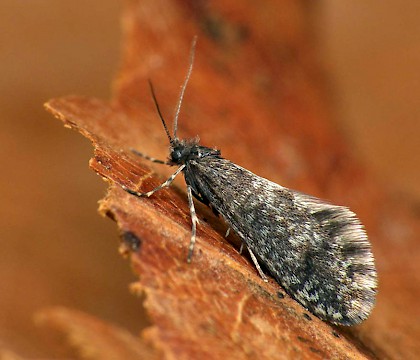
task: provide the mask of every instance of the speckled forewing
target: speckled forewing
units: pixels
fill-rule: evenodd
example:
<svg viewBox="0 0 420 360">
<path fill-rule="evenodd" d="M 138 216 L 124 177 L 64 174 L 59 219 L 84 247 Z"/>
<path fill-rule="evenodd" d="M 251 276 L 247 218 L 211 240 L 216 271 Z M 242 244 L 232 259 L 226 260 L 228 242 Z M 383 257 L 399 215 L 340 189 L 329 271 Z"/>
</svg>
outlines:
<svg viewBox="0 0 420 360">
<path fill-rule="evenodd" d="M 206 199 L 224 218 L 232 229 L 236 232 L 278 282 L 286 289 L 288 293 L 320 318 L 339 324 L 350 325 L 358 323 L 368 316 L 374 304 L 376 292 L 376 271 L 369 243 L 360 223 L 353 212 L 344 207 L 331 205 L 306 195 L 287 189 L 254 174 L 223 158 L 206 157 L 196 161 L 191 161 L 187 166 L 185 173 L 186 180 L 202 198 Z"/>
</svg>

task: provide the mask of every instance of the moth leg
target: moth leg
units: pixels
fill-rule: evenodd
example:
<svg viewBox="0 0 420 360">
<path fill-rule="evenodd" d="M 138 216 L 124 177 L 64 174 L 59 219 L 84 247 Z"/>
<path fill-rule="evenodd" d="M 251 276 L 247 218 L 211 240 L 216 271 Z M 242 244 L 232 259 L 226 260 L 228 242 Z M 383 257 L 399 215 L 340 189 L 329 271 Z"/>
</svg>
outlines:
<svg viewBox="0 0 420 360">
<path fill-rule="evenodd" d="M 243 242 L 242 241 L 240 246 L 239 253 L 240 254 L 242 254 L 245 243 Z M 225 238 L 227 238 L 229 236 L 231 228 L 229 226 L 225 234 Z"/>
<path fill-rule="evenodd" d="M 249 247 L 247 247 L 248 251 L 255 266 L 260 276 L 263 280 L 264 282 L 268 282 L 268 278 L 267 277 L 262 270 L 257 260 L 257 259 Z"/>
<path fill-rule="evenodd" d="M 192 229 L 191 238 L 189 246 L 188 253 L 187 262 L 190 263 L 191 261 L 192 256 L 194 247 L 196 240 L 196 226 L 199 222 L 199 221 L 196 214 L 194 205 L 191 187 L 188 184 L 187 188 L 187 192 L 190 211 L 192 223 Z"/>
<path fill-rule="evenodd" d="M 242 242 L 239 250 L 239 253 L 242 254 L 244 246 L 244 242 Z"/>
<path fill-rule="evenodd" d="M 165 182 L 154 189 L 150 191 L 145 193 L 141 193 L 130 189 L 125 186 L 122 186 L 123 190 L 127 191 L 129 193 L 138 197 L 149 197 L 158 191 L 165 187 L 168 187 L 173 181 L 178 174 L 184 169 L 185 165 L 181 165 L 176 171 L 176 172 L 171 175 Z"/>
<path fill-rule="evenodd" d="M 152 162 L 161 164 L 170 165 L 167 161 L 160 160 L 149 156 L 143 153 L 136 150 L 137 149 L 130 148 L 130 151 L 135 154 Z"/>
</svg>

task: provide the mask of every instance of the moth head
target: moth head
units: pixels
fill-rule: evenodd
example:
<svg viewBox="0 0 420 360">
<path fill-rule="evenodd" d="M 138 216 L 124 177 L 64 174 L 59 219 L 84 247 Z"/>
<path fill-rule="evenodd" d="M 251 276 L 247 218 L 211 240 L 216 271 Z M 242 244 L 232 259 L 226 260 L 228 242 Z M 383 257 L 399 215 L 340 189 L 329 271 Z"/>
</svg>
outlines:
<svg viewBox="0 0 420 360">
<path fill-rule="evenodd" d="M 190 159 L 198 156 L 198 150 L 199 146 L 197 145 L 198 141 L 195 139 L 187 141 L 185 140 L 173 139 L 171 142 L 169 159 L 170 163 L 175 165 L 179 165 L 183 164 Z"/>
<path fill-rule="evenodd" d="M 199 145 L 199 141 L 198 136 L 197 138 L 186 140 L 173 139 L 171 142 L 169 160 L 170 163 L 174 165 L 179 165 L 184 164 L 188 161 L 193 160 L 198 160 L 204 157 L 211 156 L 220 156 L 220 152 L 221 151 Z"/>
</svg>

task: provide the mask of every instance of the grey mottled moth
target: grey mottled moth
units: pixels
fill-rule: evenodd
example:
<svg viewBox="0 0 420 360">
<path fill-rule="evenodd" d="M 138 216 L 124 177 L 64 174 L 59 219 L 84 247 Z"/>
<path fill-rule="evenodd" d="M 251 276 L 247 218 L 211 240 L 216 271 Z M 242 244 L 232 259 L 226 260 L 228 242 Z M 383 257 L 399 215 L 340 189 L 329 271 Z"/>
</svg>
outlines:
<svg viewBox="0 0 420 360">
<path fill-rule="evenodd" d="M 197 139 L 184 140 L 177 137 L 177 124 L 182 101 L 192 70 L 196 40 L 194 39 L 191 51 L 188 72 L 182 87 L 174 117 L 173 136 L 169 131 L 159 108 L 152 84 L 149 82 L 153 99 L 158 113 L 169 141 L 169 157 L 167 161 L 157 160 L 134 150 L 136 154 L 154 162 L 178 167 L 174 174 L 160 186 L 146 193 L 142 193 L 123 187 L 129 193 L 139 197 L 149 197 L 159 190 L 170 185 L 176 176 L 182 172 L 187 185 L 187 192 L 192 222 L 192 232 L 187 261 L 191 261 L 196 235 L 196 226 L 198 222 L 193 201 L 193 197 L 210 207 L 216 214 L 220 214 L 246 246 L 253 261 L 263 279 L 267 280 L 259 265 L 260 262 L 284 289 L 296 300 L 315 315 L 324 320 L 341 325 L 353 325 L 359 323 L 368 317 L 374 305 L 377 285 L 377 276 L 370 244 L 361 224 L 354 213 L 345 207 L 332 205 L 316 198 L 283 187 L 266 179 L 262 178 L 222 157 L 220 151 L 199 145 Z"/>
</svg>

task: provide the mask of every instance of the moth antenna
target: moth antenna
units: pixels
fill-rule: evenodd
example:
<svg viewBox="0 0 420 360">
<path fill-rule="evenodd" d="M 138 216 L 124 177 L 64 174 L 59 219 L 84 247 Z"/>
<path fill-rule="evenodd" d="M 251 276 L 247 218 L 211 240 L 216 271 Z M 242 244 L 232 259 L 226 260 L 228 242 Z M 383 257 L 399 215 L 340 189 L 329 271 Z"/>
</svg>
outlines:
<svg viewBox="0 0 420 360">
<path fill-rule="evenodd" d="M 166 123 L 160 110 L 159 104 L 158 104 L 154 89 L 154 88 L 150 79 L 148 79 L 148 81 L 152 96 L 153 100 L 159 116 L 161 120 L 166 133 L 170 143 L 171 141 L 172 143 L 172 138 L 167 127 Z M 175 137 L 176 139 L 176 134 Z"/>
<path fill-rule="evenodd" d="M 188 71 L 183 84 L 181 90 L 178 101 L 174 117 L 174 129 L 173 131 L 174 139 L 177 139 L 177 126 L 178 118 L 180 111 L 183 99 L 187 84 L 191 75 L 194 61 L 195 51 L 197 39 L 197 36 L 194 36 L 191 46 L 190 53 L 190 58 Z"/>
</svg>

